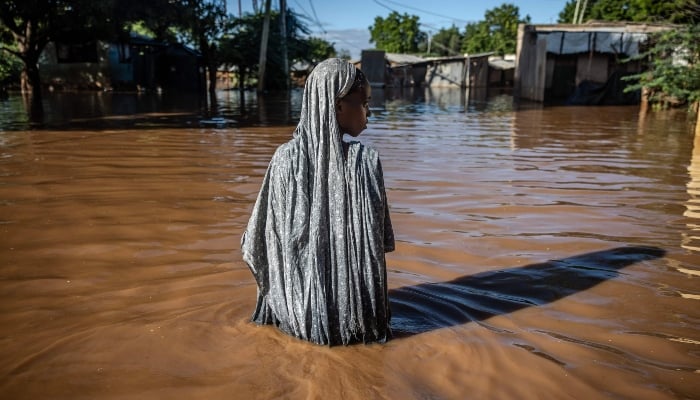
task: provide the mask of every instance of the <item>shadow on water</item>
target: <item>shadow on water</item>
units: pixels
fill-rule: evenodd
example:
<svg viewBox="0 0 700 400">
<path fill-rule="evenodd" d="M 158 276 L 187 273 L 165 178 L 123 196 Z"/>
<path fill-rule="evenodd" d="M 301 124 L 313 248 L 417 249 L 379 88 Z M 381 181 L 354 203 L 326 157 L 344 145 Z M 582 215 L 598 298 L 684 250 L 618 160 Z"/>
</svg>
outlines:
<svg viewBox="0 0 700 400">
<path fill-rule="evenodd" d="M 460 325 L 470 322 L 482 321 L 495 316 L 511 313 L 524 308 L 546 304 L 585 290 L 620 275 L 620 270 L 634 263 L 663 257 L 666 251 L 655 247 L 629 246 L 582 254 L 562 259 L 515 268 L 460 277 L 448 282 L 428 283 L 389 290 L 389 296 L 392 315 L 392 328 L 395 338 L 402 338 L 443 328 Z"/>
</svg>

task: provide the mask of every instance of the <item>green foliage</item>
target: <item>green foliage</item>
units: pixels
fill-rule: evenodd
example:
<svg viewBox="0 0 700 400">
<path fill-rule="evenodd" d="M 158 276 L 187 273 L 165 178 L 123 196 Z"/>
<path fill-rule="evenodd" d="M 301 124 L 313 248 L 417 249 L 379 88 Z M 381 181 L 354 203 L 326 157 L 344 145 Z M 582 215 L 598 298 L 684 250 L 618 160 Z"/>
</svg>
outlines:
<svg viewBox="0 0 700 400">
<path fill-rule="evenodd" d="M 575 9 L 577 0 L 568 0 L 564 7 L 560 12 L 558 16 L 558 23 L 563 24 L 569 24 L 573 23 L 573 19 L 575 14 Z M 589 3 L 594 1 L 596 0 L 589 0 Z"/>
<path fill-rule="evenodd" d="M 463 36 L 455 25 L 450 26 L 452 27 L 446 29 L 444 28 L 440 29 L 431 39 L 431 53 L 440 56 L 451 56 L 461 54 L 461 48 Z"/>
<path fill-rule="evenodd" d="M 222 37 L 226 28 L 227 18 L 225 5 L 219 1 L 215 0 L 181 0 L 183 3 L 179 19 L 186 41 L 191 43 L 206 57 L 216 58 L 215 50 L 217 43 Z"/>
<path fill-rule="evenodd" d="M 303 56 L 307 59 L 305 60 L 317 65 L 317 63 L 331 57 L 336 57 L 337 54 L 333 44 L 323 39 L 314 37 L 310 37 L 307 41 L 306 45 L 309 49 L 307 54 Z"/>
<path fill-rule="evenodd" d="M 371 37 L 370 42 L 375 43 L 377 48 L 388 52 L 397 53 L 417 53 L 419 43 L 424 42 L 427 36 L 424 32 L 420 31 L 419 17 L 405 13 L 402 15 L 397 12 L 393 11 L 385 18 L 379 16 L 375 17 L 374 24 L 369 27 Z"/>
<path fill-rule="evenodd" d="M 467 53 L 494 52 L 501 55 L 515 53 L 517 41 L 517 31 L 519 23 L 530 23 L 530 16 L 526 15 L 524 19 L 520 18 L 518 7 L 512 4 L 505 3 L 500 6 L 486 11 L 484 20 L 474 23 L 467 24 L 462 47 L 463 52 Z"/>
<path fill-rule="evenodd" d="M 4 51 L 0 51 L 0 91 L 4 87 L 18 84 L 23 65 L 22 61 L 17 57 L 11 53 Z"/>
<path fill-rule="evenodd" d="M 87 40 L 97 40 L 114 35 L 114 26 L 111 18 L 116 0 L 95 1 L 91 0 L 1 0 L 0 5 L 0 51 L 12 54 L 23 62 L 22 81 L 22 89 L 31 92 L 34 100 L 39 104 L 41 96 L 41 82 L 38 67 L 39 56 L 49 41 L 55 41 L 67 43 L 83 43 Z"/>
<path fill-rule="evenodd" d="M 579 13 L 583 13 L 583 23 L 590 20 L 609 21 L 652 22 L 667 22 L 683 24 L 697 23 L 700 19 L 700 5 L 698 0 L 588 0 L 587 2 L 581 1 Z M 559 23 L 572 23 L 577 0 L 569 0 L 559 15 Z M 586 10 L 582 9 L 583 3 L 587 3 Z"/>
<path fill-rule="evenodd" d="M 259 61 L 259 54 L 264 18 L 263 12 L 255 14 L 247 14 L 240 18 L 233 20 L 230 34 L 220 42 L 221 56 L 221 62 L 235 66 L 245 82 L 245 77 L 257 70 Z M 318 38 L 305 38 L 309 33 L 308 27 L 304 24 L 299 16 L 290 10 L 286 11 L 286 30 L 288 61 L 289 65 L 299 61 L 315 63 L 329 57 L 335 56 L 336 52 L 333 44 Z M 265 80 L 267 89 L 280 89 L 284 87 L 286 79 L 283 71 L 282 46 L 282 36 L 280 30 L 280 13 L 272 10 L 271 15 L 268 43 L 266 74 Z"/>
<path fill-rule="evenodd" d="M 190 22 L 187 18 L 191 17 L 190 13 L 185 11 L 187 5 L 185 1 L 160 0 L 115 0 L 117 4 L 113 14 L 114 23 L 117 27 L 117 35 L 126 39 L 132 31 L 164 42 L 176 42 L 178 36 L 182 36 L 183 27 L 187 26 Z"/>
<path fill-rule="evenodd" d="M 644 88 L 648 89 L 650 101 L 664 106 L 670 103 L 692 104 L 700 101 L 700 25 L 694 24 L 685 26 L 681 29 L 673 29 L 656 35 L 653 39 L 655 43 L 648 52 L 644 53 L 640 57 L 648 59 L 650 64 L 648 71 L 629 77 L 635 83 L 627 87 L 626 91 L 638 90 Z"/>
</svg>

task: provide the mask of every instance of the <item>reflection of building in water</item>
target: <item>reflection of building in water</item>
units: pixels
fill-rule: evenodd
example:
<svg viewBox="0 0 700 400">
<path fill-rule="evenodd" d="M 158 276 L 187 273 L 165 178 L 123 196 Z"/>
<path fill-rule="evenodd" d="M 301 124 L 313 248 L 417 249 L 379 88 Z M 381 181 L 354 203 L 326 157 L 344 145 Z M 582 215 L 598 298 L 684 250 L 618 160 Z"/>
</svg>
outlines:
<svg viewBox="0 0 700 400">
<path fill-rule="evenodd" d="M 686 224 L 688 229 L 683 234 L 681 244 L 683 248 L 693 251 L 700 252 L 700 134 L 695 136 L 691 161 L 688 168 L 689 176 L 689 180 L 686 186 L 689 198 L 686 203 L 686 210 L 683 215 L 688 218 Z"/>
</svg>

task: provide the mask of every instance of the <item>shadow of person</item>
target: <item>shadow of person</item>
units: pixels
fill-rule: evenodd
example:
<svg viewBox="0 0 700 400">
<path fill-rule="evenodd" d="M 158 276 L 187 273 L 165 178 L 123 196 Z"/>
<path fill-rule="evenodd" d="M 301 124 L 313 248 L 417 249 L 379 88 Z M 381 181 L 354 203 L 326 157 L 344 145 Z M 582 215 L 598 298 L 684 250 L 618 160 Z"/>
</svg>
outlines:
<svg viewBox="0 0 700 400">
<path fill-rule="evenodd" d="M 665 256 L 665 250 L 653 247 L 627 246 L 583 254 L 517 268 L 486 272 L 468 276 L 463 276 L 447 282 L 421 284 L 389 290 L 389 300 L 392 314 L 391 325 L 395 338 L 400 338 L 475 321 L 479 321 L 525 308 L 549 303 L 589 288 L 620 275 L 619 270 L 637 262 L 659 258 Z"/>
</svg>

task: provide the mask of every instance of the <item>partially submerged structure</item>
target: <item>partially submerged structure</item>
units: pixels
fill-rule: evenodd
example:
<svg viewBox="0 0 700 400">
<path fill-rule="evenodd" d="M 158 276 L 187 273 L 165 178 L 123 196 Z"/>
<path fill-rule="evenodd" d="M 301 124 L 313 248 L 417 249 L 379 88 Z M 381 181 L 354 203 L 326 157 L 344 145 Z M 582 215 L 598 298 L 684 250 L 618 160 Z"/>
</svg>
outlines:
<svg viewBox="0 0 700 400">
<path fill-rule="evenodd" d="M 364 50 L 362 54 L 361 67 L 373 87 L 397 87 L 424 86 L 436 88 L 473 88 L 512 86 L 515 65 L 513 59 L 494 56 L 494 53 L 467 54 L 457 56 L 424 58 L 412 55 L 389 53 L 379 50 Z"/>
<path fill-rule="evenodd" d="M 49 43 L 45 48 L 39 61 L 42 82 L 56 89 L 111 89 L 142 90 L 169 89 L 194 91 L 204 87 L 204 77 L 201 71 L 201 57 L 199 53 L 182 44 L 161 42 L 132 33 L 129 38 L 122 41 L 111 43 L 96 41 L 90 41 L 83 43 Z"/>
<path fill-rule="evenodd" d="M 669 25 L 614 22 L 593 22 L 581 25 L 562 24 L 552 25 L 520 25 L 518 30 L 514 92 L 518 98 L 548 103 L 587 104 L 635 104 L 640 102 L 639 93 L 625 93 L 623 77 L 641 72 L 644 67 L 640 61 L 627 61 L 643 52 L 650 34 L 673 28 Z"/>
<path fill-rule="evenodd" d="M 389 53 L 382 50 L 363 50 L 360 64 L 362 70 L 365 74 L 373 87 L 390 87 L 421 86 L 424 79 L 427 64 L 427 60 L 420 57 L 405 54 Z"/>
</svg>

